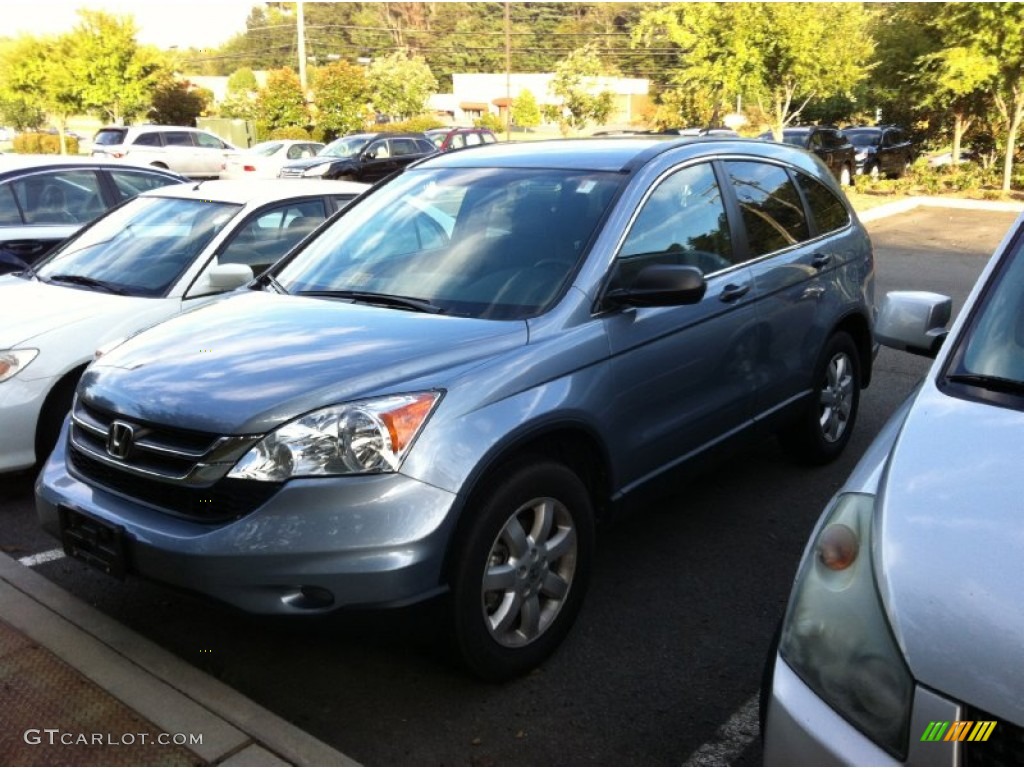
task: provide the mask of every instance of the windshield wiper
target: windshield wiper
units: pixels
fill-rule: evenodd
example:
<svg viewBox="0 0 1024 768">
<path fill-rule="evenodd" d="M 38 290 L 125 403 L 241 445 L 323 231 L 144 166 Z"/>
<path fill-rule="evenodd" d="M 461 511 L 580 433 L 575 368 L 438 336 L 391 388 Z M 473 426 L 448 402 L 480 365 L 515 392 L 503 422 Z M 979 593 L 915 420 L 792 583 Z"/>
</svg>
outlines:
<svg viewBox="0 0 1024 768">
<path fill-rule="evenodd" d="M 298 295 L 309 296 L 317 296 L 333 298 L 346 299 L 356 302 L 408 309 L 431 314 L 445 314 L 444 309 L 428 301 L 411 297 L 360 291 L 346 290 L 311 290 L 307 291 L 300 291 Z"/>
<path fill-rule="evenodd" d="M 992 375 L 976 374 L 952 374 L 947 377 L 948 382 L 968 385 L 1004 393 L 1024 395 L 1024 382 Z"/>
<path fill-rule="evenodd" d="M 49 276 L 48 282 L 61 282 L 79 285 L 90 288 L 95 288 L 110 293 L 120 295 L 126 295 L 127 291 L 122 287 L 109 282 L 81 275 L 67 274 L 58 274 Z"/>
</svg>

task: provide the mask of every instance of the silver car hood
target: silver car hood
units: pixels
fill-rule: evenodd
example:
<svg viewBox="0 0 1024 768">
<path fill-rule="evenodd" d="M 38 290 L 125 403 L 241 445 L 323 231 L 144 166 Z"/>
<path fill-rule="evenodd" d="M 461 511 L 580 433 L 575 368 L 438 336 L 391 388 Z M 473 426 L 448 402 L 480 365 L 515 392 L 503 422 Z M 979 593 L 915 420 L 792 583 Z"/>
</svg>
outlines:
<svg viewBox="0 0 1024 768">
<path fill-rule="evenodd" d="M 1024 413 L 947 396 L 926 380 L 895 440 L 879 490 L 875 540 L 880 589 L 896 634 L 914 677 L 925 685 L 1000 718 L 1024 725 L 1024 492 Z"/>
</svg>

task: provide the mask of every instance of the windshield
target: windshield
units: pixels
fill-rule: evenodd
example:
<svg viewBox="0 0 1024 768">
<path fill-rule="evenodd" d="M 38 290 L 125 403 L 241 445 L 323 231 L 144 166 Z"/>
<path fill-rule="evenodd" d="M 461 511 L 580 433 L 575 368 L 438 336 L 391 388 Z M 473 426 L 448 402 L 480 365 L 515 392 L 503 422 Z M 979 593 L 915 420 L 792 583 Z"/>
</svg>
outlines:
<svg viewBox="0 0 1024 768">
<path fill-rule="evenodd" d="M 43 281 L 84 284 L 82 278 L 107 285 L 114 291 L 139 296 L 161 296 L 239 210 L 241 206 L 205 201 L 155 197 L 139 197 L 106 215 L 58 250 L 34 272 Z"/>
<path fill-rule="evenodd" d="M 993 283 L 987 289 L 958 347 L 950 373 L 954 376 L 975 376 L 1024 383 L 1024 254 L 1024 237 L 1018 237 L 1014 251 L 1004 263 Z"/>
<path fill-rule="evenodd" d="M 856 132 L 846 131 L 845 133 L 850 142 L 857 148 L 864 148 L 879 144 L 880 133 L 876 132 Z"/>
<path fill-rule="evenodd" d="M 444 313 L 481 318 L 520 319 L 541 313 L 559 296 L 621 181 L 617 174 L 586 171 L 476 168 L 472 169 L 419 169 L 407 172 L 348 210 L 279 272 L 276 279 L 290 293 L 359 293 L 359 299 L 373 303 L 366 294 L 414 299 Z"/>
<path fill-rule="evenodd" d="M 320 151 L 317 156 L 324 157 L 334 157 L 345 158 L 357 156 L 361 151 L 369 142 L 369 137 L 350 137 L 339 139 L 329 144 Z"/>
<path fill-rule="evenodd" d="M 112 145 L 122 144 L 127 133 L 127 129 L 121 128 L 115 128 L 113 129 L 102 129 L 95 134 L 93 141 L 94 144 L 107 146 Z"/>
<path fill-rule="evenodd" d="M 248 150 L 248 154 L 259 156 L 268 157 L 272 155 L 280 149 L 282 145 L 280 142 L 265 142 L 253 146 Z"/>
</svg>

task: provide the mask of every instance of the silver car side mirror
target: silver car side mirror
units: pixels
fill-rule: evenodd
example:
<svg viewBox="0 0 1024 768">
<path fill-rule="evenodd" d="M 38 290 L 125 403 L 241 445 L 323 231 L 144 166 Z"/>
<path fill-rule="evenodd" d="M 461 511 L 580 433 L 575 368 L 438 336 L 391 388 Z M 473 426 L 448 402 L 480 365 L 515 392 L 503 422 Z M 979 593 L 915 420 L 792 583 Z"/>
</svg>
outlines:
<svg viewBox="0 0 1024 768">
<path fill-rule="evenodd" d="M 920 291 L 898 291 L 888 293 L 884 298 L 880 307 L 874 329 L 876 340 L 886 346 L 899 350 L 934 358 L 938 352 L 948 332 L 947 326 L 952 315 L 952 301 L 950 297 L 935 293 Z"/>
</svg>

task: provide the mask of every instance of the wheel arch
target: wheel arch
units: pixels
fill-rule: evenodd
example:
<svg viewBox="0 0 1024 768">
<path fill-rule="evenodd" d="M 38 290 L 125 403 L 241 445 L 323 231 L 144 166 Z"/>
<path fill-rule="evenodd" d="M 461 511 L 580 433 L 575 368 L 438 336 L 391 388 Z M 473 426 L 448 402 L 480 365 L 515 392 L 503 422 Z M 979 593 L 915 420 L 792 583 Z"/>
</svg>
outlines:
<svg viewBox="0 0 1024 768">
<path fill-rule="evenodd" d="M 860 384 L 862 389 L 868 387 L 872 379 L 873 355 L 873 342 L 869 323 L 866 317 L 858 312 L 854 312 L 841 319 L 830 335 L 840 332 L 845 332 L 851 337 L 857 349 L 860 363 L 861 380 Z"/>
<path fill-rule="evenodd" d="M 74 390 L 88 363 L 83 363 L 65 373 L 49 390 L 40 409 L 36 424 L 34 439 L 37 463 L 45 460 L 46 456 L 40 456 L 41 443 L 45 438 L 43 432 L 47 427 L 46 420 L 51 413 L 53 408 L 59 405 L 58 401 L 70 395 L 73 397 Z"/>
</svg>

